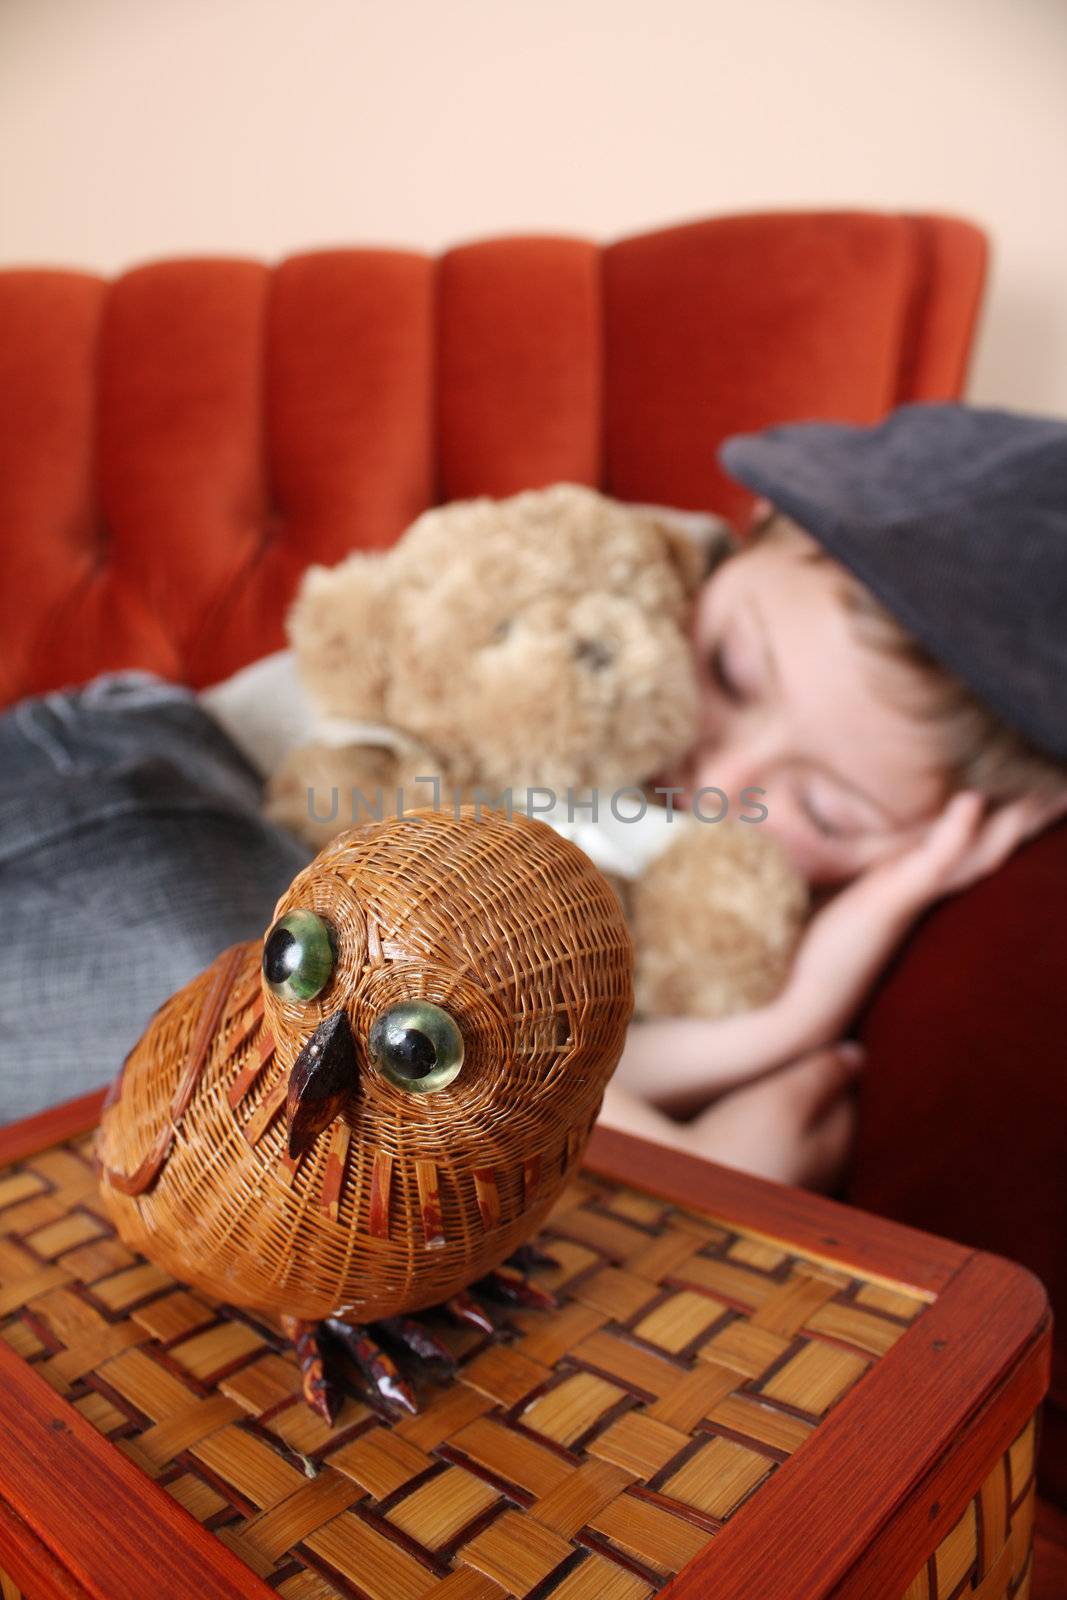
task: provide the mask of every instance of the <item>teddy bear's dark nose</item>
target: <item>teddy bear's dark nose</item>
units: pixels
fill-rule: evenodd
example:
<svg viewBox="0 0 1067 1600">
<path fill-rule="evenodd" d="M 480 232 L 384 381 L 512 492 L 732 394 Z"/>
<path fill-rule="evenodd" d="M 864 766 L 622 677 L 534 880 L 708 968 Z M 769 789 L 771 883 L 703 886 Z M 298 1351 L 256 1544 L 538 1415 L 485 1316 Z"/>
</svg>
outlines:
<svg viewBox="0 0 1067 1600">
<path fill-rule="evenodd" d="M 610 664 L 614 657 L 614 647 L 601 639 L 583 639 L 576 640 L 574 651 L 575 658 L 594 671 L 600 670 Z"/>
</svg>

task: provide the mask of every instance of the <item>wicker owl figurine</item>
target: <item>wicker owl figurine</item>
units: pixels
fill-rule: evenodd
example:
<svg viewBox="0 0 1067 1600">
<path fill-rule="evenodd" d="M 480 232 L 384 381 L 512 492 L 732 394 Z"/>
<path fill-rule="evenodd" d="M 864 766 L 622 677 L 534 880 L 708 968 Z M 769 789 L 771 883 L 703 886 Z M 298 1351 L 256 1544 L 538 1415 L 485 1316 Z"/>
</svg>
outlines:
<svg viewBox="0 0 1067 1600">
<path fill-rule="evenodd" d="M 387 1398 L 413 1409 L 413 1394 L 368 1323 L 376 1322 L 421 1355 L 443 1353 L 412 1313 L 439 1303 L 484 1327 L 486 1310 L 468 1288 L 496 1272 L 495 1286 L 523 1296 L 523 1278 L 503 1265 L 533 1235 L 579 1160 L 622 1047 L 632 1008 L 632 944 L 615 892 L 581 850 L 540 821 L 465 807 L 456 812 L 426 810 L 363 826 L 337 838 L 292 882 L 264 939 L 233 947 L 163 1005 L 129 1056 L 108 1098 L 96 1145 L 103 1200 L 122 1238 L 176 1277 L 228 1302 L 276 1314 L 298 1349 L 308 1400 L 331 1420 L 340 1401 L 328 1361 L 331 1345 L 342 1344 Z"/>
</svg>

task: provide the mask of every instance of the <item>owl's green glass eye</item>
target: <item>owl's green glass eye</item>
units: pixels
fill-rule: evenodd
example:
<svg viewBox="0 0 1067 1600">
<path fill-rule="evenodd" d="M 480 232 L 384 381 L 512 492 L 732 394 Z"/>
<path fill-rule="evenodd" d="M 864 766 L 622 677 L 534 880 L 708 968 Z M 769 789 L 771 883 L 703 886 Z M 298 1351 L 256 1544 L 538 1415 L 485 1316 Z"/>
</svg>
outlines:
<svg viewBox="0 0 1067 1600">
<path fill-rule="evenodd" d="M 419 1000 L 394 1005 L 377 1017 L 369 1031 L 368 1046 L 371 1058 L 386 1078 L 397 1086 L 416 1093 L 430 1093 L 452 1084 L 461 1069 L 464 1053 L 463 1037 L 455 1021 L 447 1011 L 429 1002 Z"/>
<path fill-rule="evenodd" d="M 325 987 L 332 973 L 336 957 L 332 931 L 320 917 L 308 910 L 296 910 L 284 914 L 272 927 L 264 943 L 263 970 L 268 987 L 280 998 L 304 1003 L 315 998 Z"/>
</svg>

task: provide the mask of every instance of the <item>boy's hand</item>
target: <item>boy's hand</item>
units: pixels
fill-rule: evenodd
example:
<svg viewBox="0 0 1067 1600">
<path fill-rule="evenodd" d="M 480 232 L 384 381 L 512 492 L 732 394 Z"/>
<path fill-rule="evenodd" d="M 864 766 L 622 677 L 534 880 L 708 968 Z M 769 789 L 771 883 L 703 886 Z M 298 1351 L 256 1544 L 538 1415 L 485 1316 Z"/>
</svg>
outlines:
<svg viewBox="0 0 1067 1600">
<path fill-rule="evenodd" d="M 1028 795 L 989 809 L 982 796 L 970 790 L 954 795 L 915 851 L 921 859 L 913 868 L 914 888 L 918 891 L 923 907 L 945 894 L 957 892 L 999 868 L 1021 844 L 1067 813 L 1067 793 L 1045 798 Z"/>
<path fill-rule="evenodd" d="M 781 1000 L 793 1023 L 795 1049 L 815 1049 L 838 1038 L 884 965 L 917 917 L 940 898 L 960 890 L 997 869 L 1017 846 L 1067 810 L 1067 794 L 1044 802 L 1028 796 L 988 811 L 984 797 L 972 790 L 956 793 L 913 845 L 872 867 L 840 891 L 814 917 L 800 944 Z"/>
<path fill-rule="evenodd" d="M 685 1116 L 726 1090 L 834 1044 L 846 1034 L 855 1013 L 916 918 L 935 901 L 966 886 L 997 868 L 1022 841 L 1067 811 L 1067 795 L 1046 802 L 1016 801 L 987 812 L 984 798 L 970 791 L 956 795 L 910 846 L 875 865 L 842 889 L 815 914 L 799 942 L 787 981 L 776 998 L 763 1007 L 712 1021 L 698 1018 L 663 1018 L 632 1024 L 616 1074 L 619 1085 L 677 1116 Z"/>
</svg>

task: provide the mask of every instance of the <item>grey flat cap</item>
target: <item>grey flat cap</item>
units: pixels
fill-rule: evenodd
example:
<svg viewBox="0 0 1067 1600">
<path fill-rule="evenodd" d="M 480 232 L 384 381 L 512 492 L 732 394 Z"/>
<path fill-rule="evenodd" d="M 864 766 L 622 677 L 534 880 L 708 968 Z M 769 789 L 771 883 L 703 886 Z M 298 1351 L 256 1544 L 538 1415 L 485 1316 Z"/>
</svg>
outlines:
<svg viewBox="0 0 1067 1600">
<path fill-rule="evenodd" d="M 785 425 L 726 439 L 718 454 L 726 472 L 796 521 L 863 582 L 940 663 L 964 681 L 982 702 L 1038 749 L 1057 760 L 1067 758 L 1067 422 L 1025 414 L 951 404 L 920 403 L 902 407 L 876 426 L 814 422 Z"/>
</svg>

